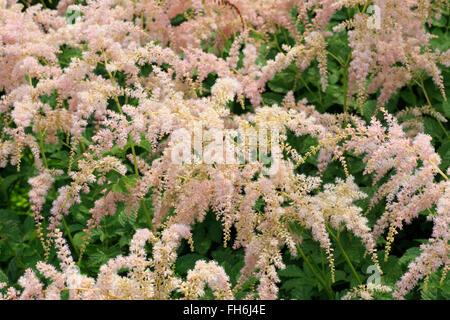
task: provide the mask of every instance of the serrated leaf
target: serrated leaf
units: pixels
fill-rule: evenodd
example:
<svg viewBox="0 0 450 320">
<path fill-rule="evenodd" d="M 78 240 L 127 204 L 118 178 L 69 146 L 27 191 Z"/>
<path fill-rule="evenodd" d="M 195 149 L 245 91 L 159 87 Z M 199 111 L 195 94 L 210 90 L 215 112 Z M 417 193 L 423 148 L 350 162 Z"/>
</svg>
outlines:
<svg viewBox="0 0 450 320">
<path fill-rule="evenodd" d="M 108 258 L 106 254 L 102 251 L 98 250 L 97 252 L 89 256 L 89 264 L 95 266 L 100 266 L 104 264 L 108 261 Z"/>
<path fill-rule="evenodd" d="M 313 289 L 313 287 L 311 286 L 304 286 L 304 285 L 291 290 L 291 292 L 290 293 L 292 297 L 292 299 L 303 300 L 310 300 L 311 298 L 311 292 Z"/>
<path fill-rule="evenodd" d="M 112 187 L 112 191 L 117 192 L 115 193 L 128 194 L 131 192 L 128 189 L 126 184 L 123 179 L 119 179 Z"/>
<path fill-rule="evenodd" d="M 195 244 L 195 251 L 202 255 L 206 254 L 211 246 L 212 243 L 211 240 L 207 239 L 202 239 L 201 241 L 197 241 L 193 244 Z"/>
<path fill-rule="evenodd" d="M 9 280 L 5 273 L 0 269 L 0 283 L 9 283 Z"/>
<path fill-rule="evenodd" d="M 369 100 L 363 105 L 364 117 L 367 120 L 365 121 L 370 121 L 370 120 L 373 115 L 377 105 L 377 101 L 375 100 Z"/>
<path fill-rule="evenodd" d="M 273 91 L 279 93 L 286 93 L 291 90 L 293 89 L 294 80 L 294 76 L 292 73 L 288 73 L 284 72 L 285 73 L 280 73 L 275 76 L 272 80 L 268 82 L 268 87 Z"/>
<path fill-rule="evenodd" d="M 0 209 L 0 237 L 3 237 L 11 241 L 16 242 L 21 240 L 21 231 L 19 225 L 20 221 L 15 211 L 3 209 Z"/>
<path fill-rule="evenodd" d="M 445 279 L 442 279 L 442 273 L 439 269 L 439 271 L 432 273 L 428 278 L 427 286 L 425 288 L 425 284 L 423 281 L 420 286 L 421 292 L 421 298 L 425 300 L 448 300 L 449 296 L 450 288 L 450 280 L 447 276 Z"/>
<path fill-rule="evenodd" d="M 444 133 L 438 122 L 434 119 L 429 117 L 425 117 L 423 121 L 424 121 L 425 133 L 431 134 L 430 135 L 434 138 L 438 138 L 440 139 L 444 134 Z"/>
<path fill-rule="evenodd" d="M 281 289 L 288 291 L 301 288 L 307 286 L 311 288 L 315 286 L 316 286 L 316 282 L 311 278 L 305 277 L 301 277 L 303 278 L 293 278 L 282 282 Z"/>
<path fill-rule="evenodd" d="M 60 151 L 53 153 L 48 157 L 51 158 L 67 161 L 70 157 L 70 153 L 66 151 Z"/>
<path fill-rule="evenodd" d="M 415 106 L 417 103 L 417 99 L 415 95 L 412 91 L 408 90 L 403 90 L 400 92 L 400 96 L 408 105 L 413 106 Z"/>
<path fill-rule="evenodd" d="M 271 105 L 276 104 L 280 105 L 282 103 L 283 99 L 284 96 L 282 94 L 270 92 L 267 92 L 262 94 L 262 97 L 264 104 Z"/>
<path fill-rule="evenodd" d="M 347 273 L 341 270 L 335 270 L 334 274 L 335 282 L 343 280 L 347 280 L 348 276 Z"/>
<path fill-rule="evenodd" d="M 399 260 L 400 265 L 405 266 L 406 266 L 421 254 L 421 251 L 419 247 L 411 247 L 413 248 L 409 248 Z"/>
<path fill-rule="evenodd" d="M 446 117 L 450 119 L 450 96 L 449 98 L 448 96 L 447 101 L 443 102 L 442 105 L 443 112 Z"/>
<path fill-rule="evenodd" d="M 176 262 L 176 267 L 175 269 L 178 274 L 182 275 L 186 275 L 188 271 L 194 268 L 196 261 L 203 259 L 205 259 L 205 257 L 196 253 L 191 253 L 185 255 L 178 258 Z"/>
<path fill-rule="evenodd" d="M 295 289 L 302 286 L 303 284 L 302 280 L 299 278 L 293 278 L 295 279 L 290 279 L 283 282 L 281 288 L 281 289 L 289 291 L 293 289 Z"/>
<path fill-rule="evenodd" d="M 206 230 L 206 234 L 207 238 L 216 243 L 221 243 L 222 241 L 222 229 L 220 223 L 216 222 L 218 221 L 213 221 L 208 224 Z"/>
<path fill-rule="evenodd" d="M 133 224 L 135 221 L 135 217 L 132 215 L 129 216 L 123 209 L 124 209 L 125 205 L 124 203 L 121 203 L 121 207 L 118 206 L 117 210 L 118 214 L 117 213 L 119 225 L 120 224 L 123 227 L 129 224 Z"/>
<path fill-rule="evenodd" d="M 146 150 L 146 151 L 150 153 L 152 152 L 152 148 L 150 142 L 144 139 L 143 138 L 138 146 Z"/>
<path fill-rule="evenodd" d="M 439 149 L 438 152 L 441 158 L 441 163 L 440 168 L 441 166 L 444 170 L 450 166 L 450 140 L 449 142 L 448 140 L 444 142 Z"/>
<path fill-rule="evenodd" d="M 119 242 L 119 246 L 122 247 L 127 246 L 130 242 L 131 238 L 130 240 L 129 238 L 125 236 L 121 236 Z"/>
<path fill-rule="evenodd" d="M 13 174 L 9 175 L 6 177 L 2 179 L 3 178 L 0 178 L 0 182 L 5 189 L 8 189 L 11 184 L 13 183 L 23 175 L 22 173 L 17 173 L 19 174 Z"/>
<path fill-rule="evenodd" d="M 81 248 L 81 247 L 84 242 L 83 238 L 87 236 L 88 235 L 84 232 L 77 232 L 73 237 L 73 241 L 75 245 L 77 248 Z"/>
<path fill-rule="evenodd" d="M 294 265 L 287 265 L 285 269 L 281 270 L 278 271 L 279 276 L 284 277 L 301 277 L 305 275 L 304 273 L 298 266 Z"/>
<path fill-rule="evenodd" d="M 213 259 L 218 262 L 222 262 L 227 261 L 231 263 L 232 264 L 236 263 L 239 261 L 240 257 L 236 252 L 229 248 L 224 248 L 222 247 L 217 249 L 211 253 Z"/>
</svg>

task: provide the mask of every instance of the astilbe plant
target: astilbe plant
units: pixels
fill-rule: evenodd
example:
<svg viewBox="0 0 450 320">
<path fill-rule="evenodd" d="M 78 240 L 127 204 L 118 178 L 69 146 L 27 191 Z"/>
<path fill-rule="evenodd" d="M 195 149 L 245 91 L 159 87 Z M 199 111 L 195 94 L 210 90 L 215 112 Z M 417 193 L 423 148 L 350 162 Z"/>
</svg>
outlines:
<svg viewBox="0 0 450 320">
<path fill-rule="evenodd" d="M 257 278 L 257 285 L 245 298 L 276 299 L 279 292 L 279 271 L 286 268 L 285 256 L 300 257 L 314 270 L 303 248 L 303 232 L 309 232 L 328 259 L 330 284 L 335 281 L 335 242 L 359 281 L 359 277 L 341 244 L 339 234 L 348 231 L 364 246 L 367 257 L 382 275 L 378 251 L 386 230 L 384 257 L 387 261 L 396 233 L 426 210 L 434 210 L 432 239 L 421 246 L 422 252 L 394 287 L 361 284 L 343 297 L 371 299 L 374 292 L 393 292 L 394 297 L 402 298 L 421 280 L 442 267 L 444 281 L 448 267 L 448 229 L 450 209 L 448 171 L 440 169 L 441 160 L 419 118 L 431 114 L 442 123 L 447 119 L 429 105 L 422 108 L 411 108 L 395 116 L 384 109 L 392 95 L 426 71 L 446 100 L 441 66 L 450 66 L 450 54 L 430 48 L 431 35 L 424 25 L 445 6 L 443 2 L 417 0 L 335 1 L 227 0 L 164 1 L 90 0 L 83 5 L 61 0 L 56 11 L 37 5 L 27 8 L 8 0 L 0 9 L 0 112 L 1 116 L 0 167 L 15 166 L 22 171 L 24 154 L 32 154 L 34 173 L 29 179 L 29 200 L 37 234 L 46 255 L 33 269 L 28 268 L 18 282 L 23 289 L 3 285 L 2 299 L 59 299 L 67 291 L 69 299 L 196 299 L 205 295 L 206 284 L 216 299 L 233 299 L 249 279 Z M 346 91 L 343 114 L 320 112 L 315 105 L 289 91 L 281 102 L 270 106 L 262 99 L 268 83 L 279 73 L 293 66 L 298 74 L 317 64 L 321 89 L 326 95 L 329 77 L 328 57 L 333 57 L 344 70 Z M 173 271 L 182 241 L 195 245 L 191 231 L 212 211 L 223 228 L 223 245 L 245 250 L 244 264 L 236 284 L 216 261 L 198 260 L 185 279 Z M 123 203 L 128 216 L 144 213 L 148 228 L 136 230 L 127 255 L 120 255 L 106 262 L 94 278 L 82 273 L 79 266 L 94 234 L 106 216 L 114 216 Z M 215 147 L 215 137 L 207 135 L 213 130 L 225 131 L 225 156 L 230 154 L 229 146 L 235 146 L 246 162 L 196 162 L 195 155 Z M 75 246 L 66 221 L 75 206 L 84 203 L 88 197 L 92 198 L 81 246 Z M 242 132 L 270 132 L 274 135 L 264 140 L 272 158 L 280 157 L 274 173 L 263 159 L 250 153 L 252 139 L 236 140 Z M 348 155 L 361 156 L 364 164 L 363 175 L 370 176 L 375 192 L 369 196 L 360 188 L 347 163 Z M 351 53 L 346 62 L 328 50 L 328 39 L 341 33 L 346 33 Z M 261 59 L 269 41 L 282 27 L 293 41 L 282 46 L 273 58 Z M 52 168 L 46 147 L 62 145 L 70 152 L 65 167 Z M 313 137 L 318 143 L 302 156 L 291 142 L 292 138 Z M 368 211 L 384 202 L 384 211 L 371 222 L 358 203 L 369 197 Z M 370 95 L 378 93 L 376 109 L 369 123 L 364 119 L 363 106 Z M 346 178 L 324 179 L 324 173 L 334 160 L 341 166 Z M 172 160 L 185 140 L 195 156 L 180 163 Z M 348 8 L 354 11 L 352 18 L 332 27 L 332 16 Z M 298 170 L 313 157 L 318 157 L 317 170 L 306 174 Z M 332 296 L 324 275 L 313 272 L 322 287 Z M 61 52 L 69 48 L 76 53 L 69 61 L 62 61 Z M 63 228 L 79 258 L 76 263 L 63 234 Z M 382 10 L 379 18 L 367 13 L 370 4 Z M 191 146 L 191 135 L 204 134 L 199 144 Z M 59 267 L 47 261 L 56 249 Z M 75 20 L 64 15 L 69 9 L 77 13 Z M 400 119 L 410 113 L 415 119 L 404 123 Z M 232 112 L 231 105 L 252 112 Z M 205 85 L 213 74 L 216 79 L 209 88 Z M 55 194 L 49 205 L 49 193 Z"/>
</svg>

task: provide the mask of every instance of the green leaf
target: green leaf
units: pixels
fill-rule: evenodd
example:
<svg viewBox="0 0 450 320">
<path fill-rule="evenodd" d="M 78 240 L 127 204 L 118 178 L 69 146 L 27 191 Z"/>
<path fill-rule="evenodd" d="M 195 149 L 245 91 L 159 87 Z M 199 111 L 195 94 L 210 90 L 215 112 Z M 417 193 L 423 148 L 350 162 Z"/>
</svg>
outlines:
<svg viewBox="0 0 450 320">
<path fill-rule="evenodd" d="M 193 269 L 197 260 L 205 259 L 205 257 L 196 253 L 191 253 L 185 255 L 178 258 L 176 262 L 176 267 L 175 269 L 177 274 L 184 276 L 186 275 L 188 271 Z"/>
<path fill-rule="evenodd" d="M 72 58 L 77 57 L 81 59 L 82 57 L 82 51 L 78 48 L 74 48 L 65 45 L 61 47 L 62 51 L 62 53 L 57 55 L 58 56 L 59 64 L 60 64 L 62 68 L 64 68 L 68 67 L 72 59 Z"/>
<path fill-rule="evenodd" d="M 350 173 L 354 175 L 355 175 L 364 171 L 365 167 L 365 165 L 363 161 L 361 159 L 353 157 L 347 157 L 347 161 Z"/>
<path fill-rule="evenodd" d="M 0 177 L 0 181 L 4 188 L 7 189 L 9 188 L 9 186 L 22 176 L 24 175 L 21 173 L 17 173 L 19 174 L 13 174 L 9 175 L 6 177 L 2 179 Z"/>
<path fill-rule="evenodd" d="M 81 248 L 81 247 L 84 242 L 83 238 L 87 236 L 87 233 L 83 232 L 77 232 L 73 237 L 73 241 L 75 245 L 77 248 Z"/>
<path fill-rule="evenodd" d="M 294 76 L 292 73 L 288 73 L 284 72 L 285 73 L 280 73 L 275 76 L 272 80 L 268 82 L 268 87 L 273 91 L 279 93 L 286 93 L 291 90 L 293 89 L 294 80 Z"/>
<path fill-rule="evenodd" d="M 264 103 L 268 105 L 278 104 L 279 105 L 282 103 L 283 99 L 284 96 L 278 93 L 268 92 L 262 94 L 262 98 Z"/>
<path fill-rule="evenodd" d="M 433 26 L 441 27 L 446 28 L 444 27 L 448 27 L 448 21 L 446 16 L 445 15 L 441 15 L 439 20 L 435 19 L 435 17 L 433 17 L 432 22 Z"/>
<path fill-rule="evenodd" d="M 117 214 L 119 224 L 123 227 L 129 224 L 134 225 L 136 221 L 136 217 L 132 214 L 128 215 L 125 209 L 125 205 L 123 202 L 119 202 L 118 206 L 117 207 L 116 216 Z"/>
<path fill-rule="evenodd" d="M 134 188 L 135 184 L 136 185 L 138 177 L 137 179 L 137 177 L 133 175 L 134 176 L 125 176 L 121 179 L 125 184 L 128 188 Z"/>
<path fill-rule="evenodd" d="M 23 251 L 23 257 L 36 257 L 38 254 L 38 252 L 35 247 L 30 246 L 26 246 Z"/>
<path fill-rule="evenodd" d="M 15 211 L 4 209 L 0 209 L 0 238 L 5 238 L 10 241 L 17 242 L 21 240 L 21 231 L 19 227 L 20 221 Z"/>
<path fill-rule="evenodd" d="M 419 247 L 411 247 L 413 248 L 409 248 L 399 260 L 400 265 L 405 266 L 406 266 L 421 254 L 421 251 Z"/>
<path fill-rule="evenodd" d="M 335 278 L 335 282 L 343 280 L 347 280 L 348 278 L 348 277 L 347 273 L 341 270 L 335 270 L 334 276 Z"/>
<path fill-rule="evenodd" d="M 287 265 L 285 269 L 281 270 L 278 271 L 279 276 L 284 277 L 301 277 L 305 275 L 304 273 L 298 266 L 294 265 Z"/>
<path fill-rule="evenodd" d="M 241 255 L 239 254 L 235 251 L 229 248 L 227 248 L 219 247 L 219 248 L 212 252 L 211 255 L 214 260 L 220 263 L 221 262 L 227 261 L 232 264 L 236 263 L 241 259 Z"/>
<path fill-rule="evenodd" d="M 0 283 L 2 283 L 3 282 L 8 284 L 9 282 L 9 280 L 5 273 L 0 269 Z"/>
<path fill-rule="evenodd" d="M 221 243 L 222 241 L 222 228 L 220 222 L 214 220 L 207 224 L 206 233 L 207 238 L 216 243 Z"/>
<path fill-rule="evenodd" d="M 195 251 L 202 255 L 205 255 L 208 251 L 210 248 L 212 243 L 211 240 L 207 239 L 203 239 L 200 241 L 195 241 L 194 243 L 195 247 Z"/>
<path fill-rule="evenodd" d="M 283 282 L 281 286 L 281 289 L 288 291 L 306 286 L 313 287 L 317 284 L 316 283 L 313 278 L 303 277 L 301 278 L 295 278 L 284 281 Z"/>
<path fill-rule="evenodd" d="M 182 23 L 187 21 L 185 14 L 179 14 L 170 20 L 171 25 L 174 26 L 178 26 L 182 24 Z"/>
<path fill-rule="evenodd" d="M 424 122 L 425 132 L 429 134 L 434 138 L 436 138 L 440 139 L 443 135 L 444 133 L 438 122 L 434 119 L 429 117 L 425 117 L 424 120 Z"/>
<path fill-rule="evenodd" d="M 129 194 L 130 192 L 127 187 L 127 185 L 123 179 L 119 179 L 112 187 L 112 191 L 116 192 L 117 193 L 125 194 Z"/>
<path fill-rule="evenodd" d="M 377 105 L 377 101 L 375 100 L 368 100 L 363 106 L 364 116 L 366 120 L 366 121 L 370 121 L 370 120 L 373 115 Z"/>
<path fill-rule="evenodd" d="M 292 299 L 303 300 L 310 300 L 311 298 L 311 293 L 313 289 L 313 287 L 312 286 L 308 286 L 302 285 L 302 286 L 292 289 L 290 293 L 292 298 Z"/>
<path fill-rule="evenodd" d="M 138 146 L 146 150 L 146 151 L 150 153 L 152 152 L 152 148 L 150 142 L 144 139 L 141 139 L 141 141 L 139 145 Z"/>
<path fill-rule="evenodd" d="M 97 248 L 97 252 L 93 253 L 94 254 L 89 255 L 89 260 L 88 260 L 90 265 L 98 267 L 104 264 L 108 261 L 108 256 L 102 251 L 98 249 Z"/>
<path fill-rule="evenodd" d="M 446 117 L 450 119 L 450 96 L 449 98 L 448 96 L 447 101 L 443 102 L 442 105 L 443 112 Z"/>
<path fill-rule="evenodd" d="M 293 289 L 295 289 L 304 285 L 303 281 L 299 278 L 294 278 L 296 279 L 290 279 L 286 281 L 284 281 L 281 287 L 281 289 L 289 291 Z"/>
<path fill-rule="evenodd" d="M 438 152 L 442 160 L 441 163 L 440 167 L 444 169 L 444 170 L 450 166 L 450 140 L 449 142 L 448 140 L 444 142 L 439 149 Z"/>
<path fill-rule="evenodd" d="M 31 240 L 31 236 L 35 233 L 35 226 L 34 219 L 30 216 L 28 216 L 25 220 L 23 224 L 23 230 L 25 235 L 24 237 L 29 239 L 27 240 Z"/>
<path fill-rule="evenodd" d="M 408 105 L 413 106 L 417 105 L 417 100 L 415 95 L 411 90 L 405 89 L 400 92 L 400 96 Z"/>
<path fill-rule="evenodd" d="M 234 285 L 237 282 L 241 274 L 242 273 L 240 273 L 245 264 L 244 260 L 239 262 L 233 265 L 229 274 L 231 281 Z"/>
<path fill-rule="evenodd" d="M 52 158 L 67 161 L 70 157 L 70 153 L 66 151 L 57 151 L 59 152 L 52 153 L 49 158 Z"/>
<path fill-rule="evenodd" d="M 266 40 L 265 36 L 259 33 L 252 31 L 251 31 L 249 35 L 252 38 L 263 40 Z"/>
<path fill-rule="evenodd" d="M 120 237 L 119 244 L 120 247 L 128 246 L 130 242 L 131 239 L 127 236 L 123 235 Z"/>
<path fill-rule="evenodd" d="M 438 271 L 431 274 L 428 279 L 428 283 L 426 289 L 423 281 L 420 286 L 421 292 L 421 298 L 425 300 L 448 300 L 450 297 L 450 280 L 448 276 L 441 282 L 442 275 L 442 271 Z"/>
</svg>

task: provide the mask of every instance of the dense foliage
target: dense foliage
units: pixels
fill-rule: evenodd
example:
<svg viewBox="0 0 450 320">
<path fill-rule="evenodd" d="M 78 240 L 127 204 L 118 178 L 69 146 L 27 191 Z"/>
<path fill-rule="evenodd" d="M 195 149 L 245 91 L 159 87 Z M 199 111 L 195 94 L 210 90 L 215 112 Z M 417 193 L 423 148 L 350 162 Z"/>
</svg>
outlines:
<svg viewBox="0 0 450 320">
<path fill-rule="evenodd" d="M 448 98 L 450 83 L 450 7 L 447 1 L 413 0 L 151 0 L 27 1 L 0 0 L 0 299 L 448 299 L 450 294 L 448 241 L 450 217 L 450 106 Z M 219 159 L 236 153 L 239 162 Z M 264 154 L 260 146 L 271 150 Z"/>
</svg>

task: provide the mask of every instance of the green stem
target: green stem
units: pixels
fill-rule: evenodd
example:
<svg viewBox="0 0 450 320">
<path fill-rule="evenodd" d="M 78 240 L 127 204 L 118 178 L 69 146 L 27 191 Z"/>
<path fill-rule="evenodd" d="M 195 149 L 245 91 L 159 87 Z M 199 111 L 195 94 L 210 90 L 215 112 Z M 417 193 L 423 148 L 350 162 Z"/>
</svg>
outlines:
<svg viewBox="0 0 450 320">
<path fill-rule="evenodd" d="M 84 143 L 82 139 L 82 136 L 79 140 L 80 145 L 81 149 L 81 152 L 84 153 L 86 149 Z"/>
<path fill-rule="evenodd" d="M 218 31 L 221 33 L 225 40 L 228 46 L 229 42 L 229 39 L 220 27 L 218 25 Z M 211 16 L 212 16 L 211 12 L 208 6 L 206 5 L 205 0 L 202 0 L 202 3 L 204 7 L 205 8 L 208 15 Z"/>
<path fill-rule="evenodd" d="M 43 161 L 45 167 L 48 168 L 48 164 L 47 159 L 45 154 L 44 145 L 44 139 L 43 134 L 39 125 L 38 123 L 38 129 L 40 136 L 40 149 Z"/>
<path fill-rule="evenodd" d="M 365 13 L 370 3 L 370 1 L 367 1 L 364 6 L 362 10 L 362 13 Z"/>
<path fill-rule="evenodd" d="M 64 217 L 62 217 L 62 221 L 66 232 L 72 245 L 74 248 L 74 249 L 78 256 L 79 254 L 78 248 L 75 245 L 72 235 L 66 221 L 65 221 Z M 43 134 L 38 124 L 38 129 L 40 136 L 40 147 L 43 160 L 45 166 L 48 170 L 48 163 L 45 154 L 43 140 Z M 53 188 L 55 186 L 52 186 L 52 190 Z"/>
<path fill-rule="evenodd" d="M 62 219 L 63 225 L 70 241 L 70 242 L 74 248 L 74 249 L 76 253 L 78 257 L 79 255 L 79 251 L 77 247 L 74 242 L 73 238 L 67 223 L 63 216 Z"/>
<path fill-rule="evenodd" d="M 416 82 L 422 90 L 426 99 L 426 100 L 430 107 L 432 107 L 431 101 L 426 90 L 424 84 L 422 76 L 420 79 L 420 83 Z M 438 122 L 441 128 L 447 137 L 449 139 L 450 139 L 450 135 L 449 135 L 441 121 L 438 119 L 436 119 Z"/>
<path fill-rule="evenodd" d="M 341 67 L 345 68 L 345 66 L 341 59 L 332 53 L 333 52 L 327 51 L 327 53 L 337 61 L 341 66 Z"/>
<path fill-rule="evenodd" d="M 344 103 L 343 107 L 344 109 L 344 113 L 347 114 L 348 92 L 348 71 L 346 67 L 343 72 L 344 72 L 344 82 L 343 86 L 344 92 Z"/>
<path fill-rule="evenodd" d="M 307 90 L 311 95 L 316 96 L 312 90 L 308 85 L 306 81 L 304 79 L 302 75 L 298 70 L 299 69 L 295 68 L 295 72 L 298 77 Z M 323 104 L 321 100 L 320 91 L 320 87 L 319 89 L 319 98 L 316 97 L 316 101 L 322 106 L 323 106 Z"/>
<path fill-rule="evenodd" d="M 273 35 L 274 35 L 274 41 L 275 39 L 274 43 L 277 48 L 280 52 L 283 52 L 283 49 L 282 51 L 280 44 L 279 46 L 279 42 L 278 39 L 276 35 L 276 30 Z"/>
<path fill-rule="evenodd" d="M 326 228 L 329 233 L 335 240 L 339 248 L 348 264 L 360 286 L 362 283 L 356 271 L 347 254 L 342 246 L 340 241 L 338 237 L 334 234 L 328 226 Z"/>
<path fill-rule="evenodd" d="M 138 177 L 139 173 L 137 165 L 137 161 L 135 149 L 133 140 L 132 139 L 131 137 L 131 147 L 133 158 L 135 174 L 136 174 Z"/>
<path fill-rule="evenodd" d="M 308 267 L 314 276 L 321 284 L 325 289 L 330 299 L 334 300 L 334 296 L 332 292 L 332 290 L 319 275 L 314 269 L 309 260 L 306 256 L 303 251 L 297 243 L 296 245 L 297 249 L 300 254 L 305 261 Z"/>
<path fill-rule="evenodd" d="M 318 274 L 317 273 L 309 260 L 301 248 L 299 244 L 296 244 L 296 246 L 297 250 L 305 261 L 308 267 L 314 276 L 321 284 L 327 293 L 330 299 L 334 300 L 335 299 L 333 290 L 327 284 L 323 278 Z M 290 233 L 294 234 L 293 229 L 289 226 L 288 225 L 288 229 Z"/>
<path fill-rule="evenodd" d="M 286 44 L 289 44 L 288 37 L 288 35 L 284 28 L 281 28 L 283 35 L 285 39 Z"/>
<path fill-rule="evenodd" d="M 318 264 L 313 259 L 310 261 L 313 266 L 318 270 L 320 275 L 321 275 L 328 287 L 330 286 L 330 282 L 327 280 L 329 280 L 325 273 L 325 269 L 323 263 L 323 259 L 322 261 L 322 268 L 320 268 Z M 321 257 L 323 258 L 323 256 Z M 321 252 L 322 254 L 322 251 Z"/>
<path fill-rule="evenodd" d="M 296 68 L 295 71 L 300 80 L 308 91 L 309 93 L 314 94 L 310 87 L 309 87 L 307 83 L 302 76 L 302 75 Z"/>
<path fill-rule="evenodd" d="M 143 207 L 147 222 L 151 231 L 154 232 L 154 229 L 150 215 L 144 199 L 142 199 L 141 202 Z"/>
<path fill-rule="evenodd" d="M 344 66 L 344 113 L 347 114 L 348 104 L 348 69 L 350 61 L 351 56 L 351 52 L 348 56 Z"/>
<path fill-rule="evenodd" d="M 131 147 L 133 158 L 134 169 L 136 176 L 139 176 L 139 172 L 137 164 L 137 160 L 134 142 L 131 136 Z M 143 198 L 141 201 L 143 207 L 147 222 L 149 226 L 150 230 L 154 232 L 154 230 L 150 215 L 147 207 Z M 118 108 L 119 112 L 123 117 L 124 114 L 122 108 L 118 99 L 115 95 L 114 100 Z M 115 80 L 113 75 L 106 69 L 110 77 L 113 84 L 115 84 Z M 105 62 L 105 66 L 106 66 L 107 62 L 106 56 L 104 55 Z"/>
<path fill-rule="evenodd" d="M 131 148 L 133 156 L 134 167 L 135 173 L 137 176 L 139 174 L 137 164 L 136 154 L 135 150 L 134 143 L 133 139 L 131 137 Z M 115 84 L 115 79 L 113 75 L 111 73 L 106 67 L 107 61 L 105 54 L 104 56 L 105 64 L 105 68 L 114 86 Z M 123 116 L 124 114 L 122 108 L 118 99 L 117 96 L 114 96 L 113 98 L 118 108 L 119 113 Z"/>
</svg>

